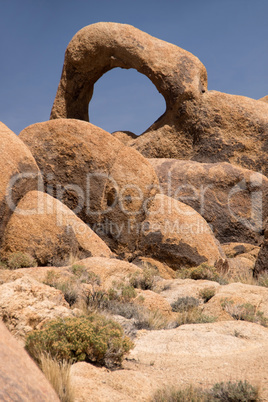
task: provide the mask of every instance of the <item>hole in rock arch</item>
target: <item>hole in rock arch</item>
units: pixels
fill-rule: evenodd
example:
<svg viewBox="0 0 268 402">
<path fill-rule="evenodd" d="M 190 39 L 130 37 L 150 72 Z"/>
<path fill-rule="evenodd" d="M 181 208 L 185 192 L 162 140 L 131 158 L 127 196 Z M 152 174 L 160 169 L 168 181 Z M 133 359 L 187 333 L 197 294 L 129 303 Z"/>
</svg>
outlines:
<svg viewBox="0 0 268 402">
<path fill-rule="evenodd" d="M 89 118 L 91 123 L 102 128 L 111 133 L 115 131 L 129 131 L 139 135 L 151 126 L 166 110 L 166 105 L 164 97 L 158 91 L 149 78 L 133 69 L 128 69 L 114 68 L 106 73 L 95 83 L 93 96 L 89 105 Z"/>
</svg>

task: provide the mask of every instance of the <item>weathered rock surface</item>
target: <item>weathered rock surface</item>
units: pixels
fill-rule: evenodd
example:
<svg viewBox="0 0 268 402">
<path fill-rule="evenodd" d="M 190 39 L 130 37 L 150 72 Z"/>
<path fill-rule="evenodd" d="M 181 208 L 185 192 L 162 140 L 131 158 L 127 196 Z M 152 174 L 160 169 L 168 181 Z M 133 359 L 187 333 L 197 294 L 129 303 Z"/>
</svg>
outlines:
<svg viewBox="0 0 268 402">
<path fill-rule="evenodd" d="M 34 402 L 38 401 L 43 402 L 55 402 L 59 401 L 58 397 L 53 389 L 42 373 L 23 348 L 12 336 L 2 322 L 0 322 L 0 400 L 6 402 L 23 401 Z"/>
<path fill-rule="evenodd" d="M 252 323 L 235 321 L 233 322 L 222 322 L 210 324 L 184 325 L 176 329 L 168 330 L 141 332 L 135 348 L 130 354 L 130 359 L 124 362 L 124 370 L 112 371 L 97 368 L 85 363 L 77 363 L 72 366 L 71 375 L 78 402 L 86 402 L 89 392 L 93 400 L 98 402 L 109 401 L 146 401 L 151 399 L 155 391 L 160 388 L 173 386 L 184 387 L 188 385 L 193 385 L 208 388 L 212 386 L 217 382 L 226 381 L 246 380 L 259 387 L 261 399 L 268 400 L 268 391 L 267 387 L 268 375 L 266 360 L 268 356 L 268 345 L 267 341 L 268 329 Z"/>
<path fill-rule="evenodd" d="M 117 132 L 113 132 L 112 135 L 119 140 L 125 145 L 129 145 L 127 144 L 132 140 L 137 138 L 137 135 L 129 131 L 115 131 Z"/>
<path fill-rule="evenodd" d="M 228 243 L 220 244 L 225 253 L 228 258 L 234 258 L 238 256 L 244 257 L 254 260 L 256 260 L 257 257 L 260 249 L 261 248 L 253 244 L 247 243 L 243 243 L 232 242 Z"/>
<path fill-rule="evenodd" d="M 7 258 L 12 252 L 20 252 L 30 254 L 35 258 L 39 265 L 56 265 L 61 266 L 69 264 L 72 257 L 80 258 L 84 258 L 92 256 L 98 256 L 109 257 L 111 252 L 105 243 L 83 222 L 67 207 L 59 201 L 47 194 L 36 191 L 32 191 L 27 193 L 19 203 L 6 228 L 1 251 L 2 257 Z"/>
<path fill-rule="evenodd" d="M 23 277 L 12 282 L 0 285 L 0 316 L 12 334 L 19 338 L 24 339 L 26 334 L 35 329 L 40 329 L 45 322 L 60 317 L 74 316 L 74 311 L 69 309 L 69 305 L 65 300 L 62 292 L 52 287 L 40 283 L 28 275 Z"/>
<path fill-rule="evenodd" d="M 93 272 L 100 277 L 101 283 L 101 287 L 107 290 L 112 287 L 114 282 L 121 282 L 127 280 L 129 276 L 137 272 L 142 272 L 141 268 L 137 267 L 137 266 L 130 263 L 113 258 L 114 259 L 95 257 L 96 258 L 91 257 L 77 262 L 77 264 L 84 266 L 87 271 Z"/>
<path fill-rule="evenodd" d="M 222 315 L 223 308 L 222 303 L 226 300 L 233 300 L 233 305 L 251 304 L 258 310 L 264 313 L 264 317 L 268 318 L 268 288 L 259 286 L 245 284 L 239 283 L 231 283 L 231 284 L 223 286 L 217 289 L 217 292 L 214 297 L 207 302 L 204 307 L 204 312 L 207 314 L 212 315 L 216 317 Z M 230 315 L 229 320 L 233 318 Z"/>
<path fill-rule="evenodd" d="M 254 269 L 254 273 L 256 276 L 260 273 L 265 272 L 263 271 L 268 271 L 268 222 L 266 222 L 266 224 L 264 232 L 264 239 L 259 252 Z"/>
<path fill-rule="evenodd" d="M 205 262 L 211 265 L 223 268 L 225 260 L 225 256 L 218 242 L 214 237 L 212 232 L 206 221 L 192 208 L 174 199 L 161 194 L 157 194 L 148 210 L 147 217 L 143 224 L 139 246 L 140 251 L 143 255 L 150 256 L 164 262 L 174 269 L 178 269 L 185 267 L 197 266 Z"/>
<path fill-rule="evenodd" d="M 227 162 L 268 175 L 268 144 L 267 140 L 268 134 L 268 104 L 245 97 L 226 94 L 215 91 L 208 91 L 194 99 L 183 101 L 176 110 L 167 112 L 152 126 L 143 134 L 129 144 L 139 151 L 148 158 L 172 158 L 193 160 L 204 163 Z"/>
<path fill-rule="evenodd" d="M 268 102 L 268 94 L 267 96 L 263 96 L 265 97 L 259 99 L 259 101 Z"/>
<path fill-rule="evenodd" d="M 263 224 L 268 215 L 268 179 L 263 175 L 250 170 L 235 166 L 225 162 L 221 163 L 200 163 L 192 161 L 185 161 L 173 159 L 156 159 L 148 159 L 157 173 L 161 187 L 163 193 L 189 205 L 202 215 L 210 225 L 216 238 L 222 243 L 233 242 L 260 243 L 262 238 Z"/>
<path fill-rule="evenodd" d="M 125 68 L 134 68 L 139 72 L 147 76 L 153 83 L 166 100 L 167 110 L 171 110 L 185 99 L 198 97 L 207 87 L 207 76 L 205 67 L 194 55 L 176 46 L 153 37 L 132 26 L 124 24 L 102 22 L 84 27 L 71 40 L 66 50 L 63 70 L 57 93 L 51 113 L 51 118 L 74 118 L 88 121 L 88 105 L 93 93 L 94 84 L 104 73 L 116 67 Z"/>
<path fill-rule="evenodd" d="M 158 179 L 150 163 L 135 150 L 125 146 L 110 134 L 99 128 L 89 123 L 77 120 L 67 119 L 58 119 L 32 125 L 22 131 L 20 137 L 30 148 L 44 176 L 45 188 L 52 194 L 63 202 L 72 210 L 112 247 L 118 252 L 131 251 L 135 249 L 139 231 L 139 224 L 145 217 L 144 206 L 157 191 Z"/>
<path fill-rule="evenodd" d="M 38 189 L 38 184 L 39 170 L 35 161 L 30 151 L 20 139 L 6 126 L 0 122 L 0 194 L 0 244 L 1 244 L 3 233 L 6 225 L 18 202 L 28 191 Z"/>
</svg>

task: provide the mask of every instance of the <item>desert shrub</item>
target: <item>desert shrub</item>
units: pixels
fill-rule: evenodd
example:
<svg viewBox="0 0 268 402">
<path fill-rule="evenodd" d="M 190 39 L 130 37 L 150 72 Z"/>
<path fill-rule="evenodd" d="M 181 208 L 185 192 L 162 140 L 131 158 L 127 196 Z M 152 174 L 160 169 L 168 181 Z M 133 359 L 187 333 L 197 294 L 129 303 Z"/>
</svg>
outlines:
<svg viewBox="0 0 268 402">
<path fill-rule="evenodd" d="M 264 273 L 259 275 L 257 281 L 257 283 L 259 286 L 268 287 L 268 272 L 266 272 Z"/>
<path fill-rule="evenodd" d="M 26 350 L 37 362 L 41 353 L 47 353 L 58 361 L 67 361 L 73 363 L 79 361 L 84 361 L 101 365 L 111 366 L 120 365 L 124 356 L 133 346 L 132 342 L 123 333 L 121 326 L 117 323 L 98 314 L 93 314 L 86 317 L 82 317 L 59 319 L 48 322 L 43 329 L 34 331 L 27 336 L 26 341 Z"/>
<path fill-rule="evenodd" d="M 138 304 L 128 303 L 130 302 L 123 303 L 116 300 L 111 300 L 106 303 L 106 310 L 108 310 L 111 314 L 118 315 L 122 316 L 128 319 L 132 319 L 133 318 L 138 320 L 141 314 L 141 311 L 142 307 L 137 305 Z"/>
<path fill-rule="evenodd" d="M 0 261 L 0 269 L 8 269 L 7 263 L 1 260 Z"/>
<path fill-rule="evenodd" d="M 151 290 L 154 288 L 155 284 L 155 279 L 158 272 L 155 268 L 149 267 L 145 267 L 141 273 L 137 271 L 137 272 L 131 275 L 129 279 L 130 285 L 131 285 L 135 288 L 139 288 L 145 290 Z"/>
<path fill-rule="evenodd" d="M 183 269 L 177 272 L 176 276 L 179 278 L 184 279 L 188 279 L 186 278 L 197 280 L 208 280 L 217 282 L 223 285 L 228 283 L 227 278 L 222 275 L 220 275 L 220 273 L 216 271 L 215 267 L 207 265 L 205 262 L 197 267 Z"/>
<path fill-rule="evenodd" d="M 152 311 L 148 309 L 144 308 L 140 308 L 138 311 L 138 315 L 139 316 L 135 317 L 135 321 L 134 324 L 136 328 L 140 330 L 140 329 L 155 330 L 166 329 L 177 326 L 176 323 L 172 322 L 164 315 L 159 311 L 157 310 Z"/>
<path fill-rule="evenodd" d="M 226 402 L 250 402 L 250 401 L 254 402 L 259 400 L 258 393 L 258 388 L 254 387 L 247 381 L 243 381 L 233 382 L 229 381 L 227 382 L 223 382 L 215 384 L 210 391 L 209 394 L 213 399 L 211 400 Z"/>
<path fill-rule="evenodd" d="M 80 296 L 81 298 L 81 288 L 79 282 L 73 278 L 67 278 L 62 276 L 58 273 L 53 270 L 49 270 L 43 283 L 47 285 L 55 288 L 59 290 L 63 293 L 65 299 L 68 303 L 71 306 L 75 304 L 79 299 Z"/>
<path fill-rule="evenodd" d="M 199 308 L 195 307 L 187 311 L 187 310 L 183 312 L 177 313 L 176 320 L 177 326 L 188 324 L 196 324 L 207 323 L 211 323 L 216 321 L 216 317 L 206 315 L 202 313 L 202 312 Z"/>
<path fill-rule="evenodd" d="M 171 387 L 158 390 L 154 395 L 151 401 L 154 402 L 214 402 L 218 401 L 221 402 L 259 402 L 258 389 L 246 381 L 240 381 L 234 382 L 228 381 L 230 382 L 223 382 L 215 384 L 210 390 L 203 390 L 199 388 L 191 386 L 182 389 L 173 387 Z"/>
<path fill-rule="evenodd" d="M 215 294 L 215 288 L 209 287 L 207 288 L 203 288 L 205 289 L 200 290 L 199 295 L 204 301 L 204 303 L 208 302 Z"/>
<path fill-rule="evenodd" d="M 238 320 L 246 321 L 256 323 L 266 327 L 268 327 L 268 318 L 264 316 L 264 313 L 258 310 L 258 308 L 249 303 L 239 304 L 235 304 L 233 300 L 231 300 L 225 299 L 222 303 L 222 305 L 223 309 L 235 319 Z"/>
<path fill-rule="evenodd" d="M 207 397 L 206 396 L 201 389 L 193 387 L 194 386 L 190 386 L 188 387 L 183 389 L 179 389 L 174 387 L 166 387 L 163 389 L 159 389 L 154 395 L 151 401 L 154 402 L 191 402 L 204 402 L 208 401 Z"/>
<path fill-rule="evenodd" d="M 193 297 L 185 296 L 187 297 L 179 297 L 176 301 L 171 304 L 172 310 L 174 312 L 181 312 L 188 311 L 199 305 L 199 300 Z"/>
<path fill-rule="evenodd" d="M 108 296 L 109 300 L 115 300 L 123 302 L 129 302 L 129 301 L 137 296 L 137 294 L 134 287 L 130 284 L 122 282 L 114 282 L 112 287 L 108 290 Z"/>
<path fill-rule="evenodd" d="M 42 353 L 39 357 L 40 367 L 45 376 L 51 384 L 54 389 L 58 395 L 61 402 L 72 402 L 75 400 L 74 395 L 74 391 L 71 385 L 70 378 L 70 372 L 71 364 L 66 361 L 58 361 L 54 358 L 47 354 Z"/>
<path fill-rule="evenodd" d="M 25 254 L 21 252 L 15 252 L 11 254 L 10 254 L 7 260 L 7 265 L 9 269 L 15 269 L 32 267 L 36 267 L 37 265 L 37 263 L 35 259 L 29 254 Z"/>
</svg>

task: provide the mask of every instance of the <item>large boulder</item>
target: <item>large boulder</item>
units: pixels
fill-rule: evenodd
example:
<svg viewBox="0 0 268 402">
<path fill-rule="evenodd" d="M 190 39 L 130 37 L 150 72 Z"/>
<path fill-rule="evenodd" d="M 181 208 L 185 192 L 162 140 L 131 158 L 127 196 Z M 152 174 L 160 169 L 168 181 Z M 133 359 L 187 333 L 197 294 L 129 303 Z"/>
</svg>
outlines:
<svg viewBox="0 0 268 402">
<path fill-rule="evenodd" d="M 106 241 L 109 246 L 118 252 L 126 252 L 135 250 L 139 232 L 139 224 L 145 217 L 144 205 L 157 192 L 158 180 L 153 168 L 147 160 L 135 150 L 125 146 L 110 134 L 99 128 L 89 123 L 77 120 L 67 119 L 58 119 L 42 123 L 35 124 L 23 130 L 20 135 L 20 139 L 24 141 L 32 152 L 42 172 L 46 191 L 62 201 L 72 210 L 99 235 Z"/>
<path fill-rule="evenodd" d="M 268 329 L 256 324 L 240 321 L 220 322 L 210 324 L 184 325 L 175 329 L 155 331 L 143 331 L 135 342 L 136 346 L 131 352 L 128 360 L 124 361 L 122 370 L 107 371 L 84 362 L 74 364 L 71 369 L 71 376 L 77 400 L 81 402 L 85 400 L 84 394 L 89 395 L 94 401 L 103 402 L 128 402 L 152 400 L 155 392 L 160 389 L 182 389 L 191 385 L 203 388 L 211 388 L 216 382 L 241 381 L 245 380 L 259 388 L 261 400 L 266 401 L 268 397 L 267 382 L 268 371 L 266 361 L 268 357 L 268 344 L 267 339 Z"/>
<path fill-rule="evenodd" d="M 146 219 L 142 225 L 141 235 L 139 245 L 140 252 L 144 255 L 150 256 L 166 263 L 175 270 L 185 267 L 191 267 L 206 263 L 213 266 L 217 266 L 222 269 L 227 269 L 225 255 L 204 218 L 189 206 L 163 194 L 157 194 L 148 210 Z"/>
<path fill-rule="evenodd" d="M 39 169 L 30 151 L 24 143 L 6 126 L 0 122 L 0 194 L 0 244 L 1 244 L 3 233 L 6 225 L 18 202 L 27 192 L 38 188 Z"/>
<path fill-rule="evenodd" d="M 153 126 L 136 139 L 128 143 L 148 158 L 170 158 L 194 160 L 200 162 L 227 162 L 268 175 L 268 104 L 250 98 L 222 93 L 215 91 L 208 91 L 193 99 L 185 100 L 174 110 L 164 114 Z"/>
<path fill-rule="evenodd" d="M 185 161 L 173 159 L 166 159 L 156 158 L 149 160 L 157 173 L 161 187 L 161 191 L 165 194 L 185 203 L 193 208 L 204 217 L 212 229 L 216 238 L 222 243 L 233 242 L 260 243 L 262 239 L 263 223 L 268 215 L 268 179 L 262 174 L 223 162 L 221 163 L 201 163 L 193 161 Z"/>
<path fill-rule="evenodd" d="M 199 59 L 187 51 L 176 46 L 151 36 L 130 25 L 114 23 L 101 22 L 82 28 L 71 40 L 66 50 L 64 64 L 61 78 L 51 114 L 51 118 L 74 118 L 88 121 L 88 104 L 91 99 L 95 82 L 106 72 L 116 67 L 129 69 L 134 68 L 149 78 L 166 100 L 167 111 L 173 110 L 182 100 L 197 97 L 207 88 L 207 74 L 204 66 Z"/>
<path fill-rule="evenodd" d="M 21 401 L 34 402 L 57 402 L 59 400 L 55 392 L 45 377 L 23 348 L 13 337 L 2 322 L 0 320 L 0 400 L 7 402 Z"/>
<path fill-rule="evenodd" d="M 80 259 L 92 256 L 98 256 L 109 257 L 111 252 L 105 243 L 82 221 L 67 207 L 59 201 L 47 194 L 36 191 L 31 191 L 26 194 L 19 203 L 6 228 L 1 249 L 2 258 L 8 259 L 9 255 L 13 253 L 21 252 L 25 254 L 29 254 L 34 257 L 39 265 L 56 265 L 61 266 L 69 264 L 72 258 Z"/>
<path fill-rule="evenodd" d="M 23 342 L 26 335 L 33 330 L 41 328 L 47 321 L 62 317 L 67 317 L 74 316 L 76 310 L 71 310 L 67 302 L 65 301 L 63 293 L 59 290 L 41 283 L 30 276 L 24 275 L 23 277 L 11 282 L 0 285 L 0 316 L 12 334 L 19 338 Z"/>
</svg>

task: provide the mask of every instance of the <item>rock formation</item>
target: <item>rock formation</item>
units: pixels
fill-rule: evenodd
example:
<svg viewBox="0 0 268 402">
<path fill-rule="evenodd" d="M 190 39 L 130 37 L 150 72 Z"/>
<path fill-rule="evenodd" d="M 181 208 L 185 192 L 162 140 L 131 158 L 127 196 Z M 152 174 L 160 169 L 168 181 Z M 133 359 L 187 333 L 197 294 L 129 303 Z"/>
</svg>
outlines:
<svg viewBox="0 0 268 402">
<path fill-rule="evenodd" d="M 36 401 L 43 402 L 57 402 L 59 400 L 54 390 L 45 377 L 23 348 L 13 337 L 2 322 L 0 320 L 0 400 L 7 402 L 19 401 L 36 402 Z"/>
<path fill-rule="evenodd" d="M 206 221 L 192 208 L 176 200 L 161 194 L 157 194 L 154 199 L 152 204 L 149 209 L 147 217 L 143 224 L 139 249 L 143 255 L 149 255 L 157 259 L 166 263 L 174 269 L 178 269 L 185 267 L 197 266 L 205 262 L 211 265 L 218 265 L 220 269 L 224 267 L 225 256 Z"/>
<path fill-rule="evenodd" d="M 0 244 L 5 227 L 19 200 L 29 191 L 37 189 L 38 185 L 39 169 L 30 151 L 20 139 L 6 126 L 0 122 L 0 194 Z"/>
<path fill-rule="evenodd" d="M 19 203 L 16 209 L 8 223 L 3 239 L 2 249 L 0 249 L 2 257 L 6 259 L 11 253 L 20 252 L 29 254 L 36 259 L 39 265 L 56 265 L 60 266 L 67 265 L 74 256 L 79 259 L 94 256 L 100 256 L 107 257 L 111 256 L 111 252 L 105 243 L 82 221 L 67 207 L 59 201 L 47 194 L 35 191 L 27 193 Z"/>
<path fill-rule="evenodd" d="M 222 243 L 233 242 L 258 243 L 262 242 L 263 224 L 268 215 L 268 179 L 263 175 L 256 172 L 238 167 L 225 162 L 219 163 L 200 163 L 192 161 L 185 161 L 173 159 L 166 159 L 156 158 L 149 160 L 157 173 L 161 187 L 163 193 L 189 205 L 202 215 L 210 225 L 216 238 Z"/>
<path fill-rule="evenodd" d="M 267 174 L 268 170 L 267 165 L 268 107 L 266 103 L 240 96 L 236 96 L 213 91 L 207 91 L 207 77 L 205 67 L 195 56 L 178 47 L 152 37 L 131 26 L 111 23 L 99 23 L 85 27 L 76 34 L 67 47 L 62 75 L 50 118 L 74 118 L 88 121 L 88 106 L 93 93 L 94 83 L 106 72 L 115 67 L 134 68 L 148 77 L 166 100 L 166 112 L 143 134 L 128 143 L 147 157 L 189 159 L 201 162 L 221 162 L 225 161 Z"/>
<path fill-rule="evenodd" d="M 31 150 L 42 172 L 46 191 L 62 201 L 86 223 L 90 225 L 98 235 L 102 237 L 113 250 L 129 252 L 135 250 L 139 232 L 139 225 L 144 219 L 145 214 L 144 203 L 148 203 L 158 190 L 158 180 L 153 168 L 147 160 L 135 150 L 125 146 L 110 134 L 99 128 L 89 123 L 71 119 L 58 119 L 42 123 L 35 124 L 23 130 L 19 136 Z"/>
<path fill-rule="evenodd" d="M 153 37 L 129 25 L 114 23 L 107 23 L 101 22 L 83 28 L 71 40 L 66 50 L 62 75 L 51 113 L 51 118 L 74 118 L 88 121 L 88 105 L 92 96 L 95 82 L 106 72 L 116 67 L 127 68 L 134 68 L 139 72 L 147 76 L 152 82 L 165 99 L 167 106 L 167 112 L 172 110 L 184 100 L 198 97 L 207 87 L 207 76 L 205 67 L 194 55 L 176 46 Z"/>
</svg>

